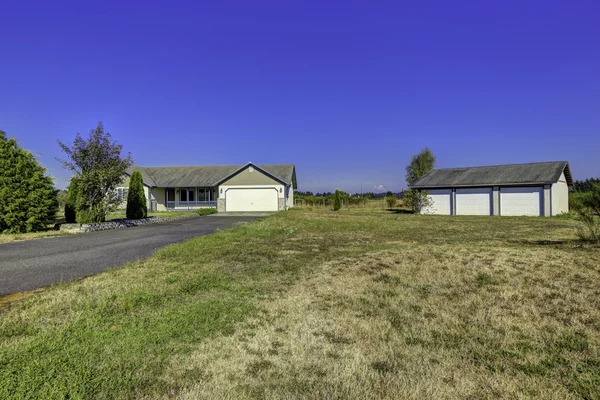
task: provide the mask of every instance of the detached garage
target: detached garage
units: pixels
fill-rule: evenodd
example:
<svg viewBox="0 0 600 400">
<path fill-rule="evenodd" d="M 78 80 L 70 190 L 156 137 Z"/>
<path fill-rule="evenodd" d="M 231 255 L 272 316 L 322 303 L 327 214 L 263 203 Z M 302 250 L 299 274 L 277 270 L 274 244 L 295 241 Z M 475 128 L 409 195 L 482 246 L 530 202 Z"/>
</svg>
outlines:
<svg viewBox="0 0 600 400">
<path fill-rule="evenodd" d="M 515 216 L 551 216 L 568 212 L 568 192 L 573 183 L 568 161 L 549 162 L 463 168 L 435 169 L 409 187 L 427 192 L 431 202 L 422 212 L 428 214 L 455 215 L 492 215 Z"/>
</svg>

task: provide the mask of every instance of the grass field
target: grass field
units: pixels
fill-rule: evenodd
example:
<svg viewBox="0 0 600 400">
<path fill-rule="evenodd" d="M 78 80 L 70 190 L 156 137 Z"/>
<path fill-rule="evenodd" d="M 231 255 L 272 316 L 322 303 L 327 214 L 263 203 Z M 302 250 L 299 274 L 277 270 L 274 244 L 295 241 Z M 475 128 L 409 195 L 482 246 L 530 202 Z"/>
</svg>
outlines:
<svg viewBox="0 0 600 400">
<path fill-rule="evenodd" d="M 94 277 L 40 291 L 1 306 L 0 343 L 0 398 L 55 398 L 234 399 L 242 398 L 301 399 L 494 399 L 498 398 L 593 399 L 600 398 L 600 249 L 576 242 L 572 219 L 419 216 L 358 209 L 334 211 L 306 209 L 280 213 L 259 222 L 163 248 L 152 257 Z"/>
</svg>

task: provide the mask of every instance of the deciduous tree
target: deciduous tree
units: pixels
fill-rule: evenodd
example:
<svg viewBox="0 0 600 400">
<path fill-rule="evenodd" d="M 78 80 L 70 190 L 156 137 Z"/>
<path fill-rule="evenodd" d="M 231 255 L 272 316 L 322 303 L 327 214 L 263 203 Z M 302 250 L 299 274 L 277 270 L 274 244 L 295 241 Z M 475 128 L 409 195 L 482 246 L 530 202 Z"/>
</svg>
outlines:
<svg viewBox="0 0 600 400">
<path fill-rule="evenodd" d="M 406 167 L 406 181 L 410 186 L 420 179 L 434 168 L 436 158 L 432 151 L 428 148 L 424 148 L 419 154 L 413 156 L 410 163 Z M 431 203 L 426 191 L 420 191 L 414 189 L 405 192 L 405 200 L 410 206 L 414 212 L 419 213 Z"/>
<path fill-rule="evenodd" d="M 69 160 L 56 159 L 66 168 L 72 171 L 78 180 L 79 192 L 77 203 L 77 222 L 83 223 L 96 222 L 101 222 L 105 220 L 107 212 L 115 207 L 120 202 L 115 194 L 115 190 L 122 180 L 126 169 L 134 164 L 130 154 L 122 155 L 122 145 L 112 140 L 110 133 L 104 131 L 103 123 L 99 122 L 96 128 L 91 130 L 87 139 L 83 138 L 78 132 L 72 145 L 58 141 L 61 148 L 67 155 Z"/>
</svg>

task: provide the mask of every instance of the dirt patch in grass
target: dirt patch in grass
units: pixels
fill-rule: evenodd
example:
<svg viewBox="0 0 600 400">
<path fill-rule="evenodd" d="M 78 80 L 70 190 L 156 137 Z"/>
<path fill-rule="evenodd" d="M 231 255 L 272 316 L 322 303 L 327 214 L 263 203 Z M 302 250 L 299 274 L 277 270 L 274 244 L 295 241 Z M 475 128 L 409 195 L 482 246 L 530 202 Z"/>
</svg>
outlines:
<svg viewBox="0 0 600 400">
<path fill-rule="evenodd" d="M 77 231 L 68 231 L 50 230 L 45 231 L 28 233 L 12 234 L 0 234 L 0 244 L 22 241 L 63 236 L 65 236 L 80 233 Z"/>
</svg>

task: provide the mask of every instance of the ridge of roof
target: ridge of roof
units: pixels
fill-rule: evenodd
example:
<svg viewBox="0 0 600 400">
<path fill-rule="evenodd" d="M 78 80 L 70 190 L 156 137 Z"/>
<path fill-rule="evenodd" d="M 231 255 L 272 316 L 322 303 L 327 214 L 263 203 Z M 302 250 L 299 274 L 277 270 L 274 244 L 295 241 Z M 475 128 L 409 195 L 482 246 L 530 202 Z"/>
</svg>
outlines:
<svg viewBox="0 0 600 400">
<path fill-rule="evenodd" d="M 511 185 L 528 185 L 549 183 L 558 181 L 563 172 L 569 186 L 573 184 L 568 161 L 547 161 L 516 164 L 508 164 L 484 166 L 433 169 L 411 185 L 408 186 L 412 188 L 457 187 L 480 186 Z"/>
<path fill-rule="evenodd" d="M 525 166 L 529 165 L 550 164 L 554 164 L 563 163 L 568 164 L 568 161 L 560 160 L 562 161 L 544 161 L 540 162 L 518 163 L 503 164 L 489 165 L 482 165 L 467 167 L 458 167 L 436 168 L 431 171 L 452 170 L 468 169 L 485 168 L 503 167 L 508 166 Z"/>
</svg>

